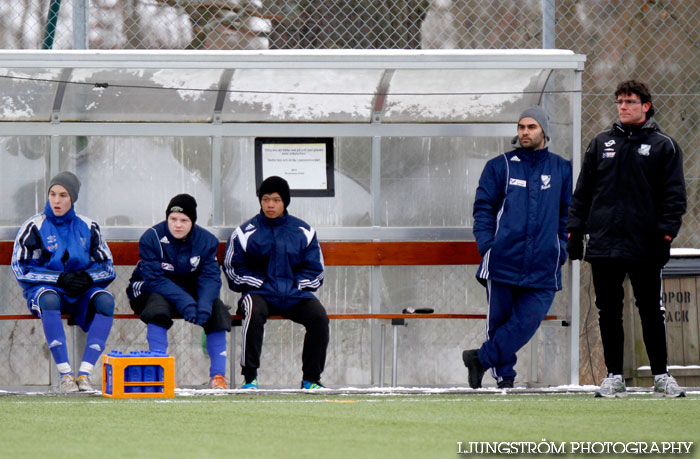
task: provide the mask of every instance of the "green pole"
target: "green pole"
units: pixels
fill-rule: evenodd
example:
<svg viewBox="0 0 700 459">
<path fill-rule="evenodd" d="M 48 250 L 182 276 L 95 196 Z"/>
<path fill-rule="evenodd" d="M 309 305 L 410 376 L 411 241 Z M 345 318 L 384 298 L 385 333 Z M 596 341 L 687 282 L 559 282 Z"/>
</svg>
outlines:
<svg viewBox="0 0 700 459">
<path fill-rule="evenodd" d="M 53 45 L 57 21 L 61 4 L 61 0 L 51 0 L 49 6 L 49 10 L 46 27 L 44 38 L 42 46 L 42 49 L 52 49 Z"/>
</svg>

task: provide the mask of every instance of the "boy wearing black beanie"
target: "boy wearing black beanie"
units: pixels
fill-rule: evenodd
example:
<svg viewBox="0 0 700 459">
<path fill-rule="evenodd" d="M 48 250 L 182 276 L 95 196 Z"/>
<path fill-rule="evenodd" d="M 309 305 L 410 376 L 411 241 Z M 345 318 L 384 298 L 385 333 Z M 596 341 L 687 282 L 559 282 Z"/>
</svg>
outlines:
<svg viewBox="0 0 700 459">
<path fill-rule="evenodd" d="M 288 214 L 287 209 L 290 203 L 290 187 L 282 177 L 272 176 L 264 180 L 257 193 L 261 208 L 260 213 L 244 223 L 233 232 L 227 244 L 224 265 L 224 271 L 231 289 L 242 293 L 238 313 L 244 315 L 241 365 L 245 389 L 258 389 L 257 373 L 260 363 L 265 321 L 270 315 L 281 315 L 303 325 L 306 329 L 302 358 L 302 377 L 301 388 L 313 390 L 323 388 L 320 379 L 324 368 L 329 337 L 329 323 L 326 310 L 313 294 L 322 284 L 324 276 L 323 258 L 315 231 L 305 221 Z"/>
<path fill-rule="evenodd" d="M 197 217 L 197 204 L 195 198 L 188 194 L 178 194 L 171 199 L 165 211 L 166 220 L 148 229 L 139 240 L 139 261 L 131 277 L 127 292 L 133 310 L 147 326 L 147 340 L 151 351 L 166 352 L 168 345 L 167 332 L 173 323 L 173 317 L 183 317 L 186 321 L 203 327 L 206 334 L 207 350 L 211 360 L 209 389 L 226 389 L 225 375 L 226 365 L 226 332 L 230 332 L 232 323 L 229 308 L 219 298 L 221 285 L 220 270 L 216 257 L 219 241 L 212 233 L 195 224 Z"/>
</svg>

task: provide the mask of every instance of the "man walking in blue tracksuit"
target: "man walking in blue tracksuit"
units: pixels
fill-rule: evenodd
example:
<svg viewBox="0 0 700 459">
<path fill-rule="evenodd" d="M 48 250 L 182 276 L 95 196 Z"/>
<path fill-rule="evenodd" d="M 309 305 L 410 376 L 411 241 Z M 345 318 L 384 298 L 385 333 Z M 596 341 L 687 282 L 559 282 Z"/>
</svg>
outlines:
<svg viewBox="0 0 700 459">
<path fill-rule="evenodd" d="M 519 118 L 513 150 L 488 161 L 482 173 L 476 193 L 474 207 L 474 234 L 482 260 L 476 278 L 486 286 L 489 306 L 487 325 L 487 338 L 480 348 L 463 351 L 463 362 L 468 369 L 470 388 L 480 388 L 484 372 L 490 368 L 499 388 L 513 388 L 515 373 L 516 354 L 532 337 L 552 304 L 556 291 L 561 289 L 561 267 L 566 259 L 567 232 L 566 228 L 568 208 L 571 201 L 572 170 L 570 162 L 550 152 L 547 147 L 549 125 L 546 112 L 538 105 L 524 111 Z"/>
</svg>

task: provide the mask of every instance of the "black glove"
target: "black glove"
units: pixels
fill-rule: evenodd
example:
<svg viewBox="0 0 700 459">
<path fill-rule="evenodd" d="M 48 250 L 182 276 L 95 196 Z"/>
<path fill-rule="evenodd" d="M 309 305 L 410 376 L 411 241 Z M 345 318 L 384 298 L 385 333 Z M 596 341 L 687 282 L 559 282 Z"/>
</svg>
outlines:
<svg viewBox="0 0 700 459">
<path fill-rule="evenodd" d="M 572 231 L 569 235 L 567 243 L 566 250 L 571 260 L 582 260 L 583 256 L 584 247 L 583 240 L 583 234 L 577 231 Z"/>
<path fill-rule="evenodd" d="M 79 296 L 86 292 L 93 284 L 93 279 L 85 270 L 72 273 L 64 273 L 60 274 L 57 283 L 57 285 L 65 291 L 68 296 L 73 297 Z"/>
<path fill-rule="evenodd" d="M 667 235 L 657 235 L 654 240 L 653 247 L 653 252 L 652 256 L 657 265 L 662 269 L 670 259 L 670 250 L 672 239 L 672 237 Z"/>
</svg>

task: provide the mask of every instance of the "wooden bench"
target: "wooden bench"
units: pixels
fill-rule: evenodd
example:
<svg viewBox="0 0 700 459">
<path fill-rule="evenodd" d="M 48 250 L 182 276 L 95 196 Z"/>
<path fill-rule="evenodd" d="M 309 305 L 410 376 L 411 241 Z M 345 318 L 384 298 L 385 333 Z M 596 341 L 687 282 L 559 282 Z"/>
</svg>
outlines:
<svg viewBox="0 0 700 459">
<path fill-rule="evenodd" d="M 394 241 L 390 242 L 320 242 L 326 266 L 385 266 L 478 265 L 481 259 L 474 241 Z M 448 314 L 439 313 L 427 314 L 379 313 L 328 314 L 330 320 L 376 320 L 391 324 L 393 329 L 392 362 L 392 386 L 396 385 L 397 374 L 398 326 L 404 326 L 407 320 L 443 319 L 454 320 L 487 319 L 487 314 Z M 115 265 L 132 266 L 138 262 L 138 241 L 112 241 L 107 243 L 112 253 Z M 0 264 L 9 265 L 11 261 L 13 241 L 0 241 Z M 38 318 L 31 314 L 0 315 L 0 320 L 27 320 Z M 560 321 L 561 326 L 569 326 L 568 320 L 552 315 L 547 315 L 545 321 Z M 114 314 L 115 319 L 139 319 L 136 314 Z M 225 243 L 221 241 L 217 254 L 218 260 L 224 260 Z M 381 384 L 384 379 L 384 365 L 381 361 L 379 380 Z M 240 324 L 241 316 L 233 315 L 234 324 Z M 271 316 L 270 320 L 282 320 L 283 316 Z M 235 349 L 232 350 L 231 362 L 235 361 Z M 384 334 L 380 346 L 384 350 Z"/>
</svg>

